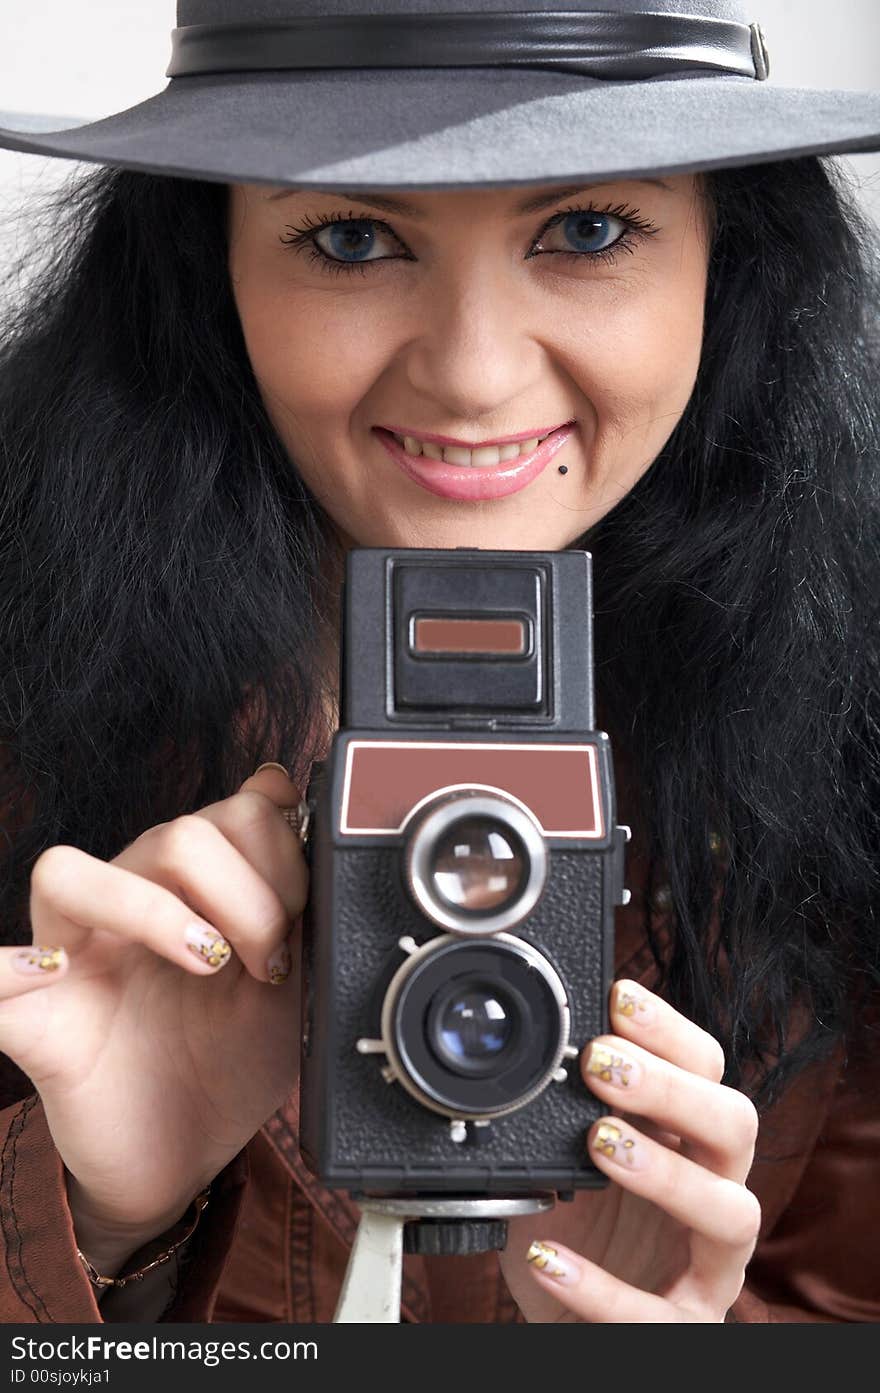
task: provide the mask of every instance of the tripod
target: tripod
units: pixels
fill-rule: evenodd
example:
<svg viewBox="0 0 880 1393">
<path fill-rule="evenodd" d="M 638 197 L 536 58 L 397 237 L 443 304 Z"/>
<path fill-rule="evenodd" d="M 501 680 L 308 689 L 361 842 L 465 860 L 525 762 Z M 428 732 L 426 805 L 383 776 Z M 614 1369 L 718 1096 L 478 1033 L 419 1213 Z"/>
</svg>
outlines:
<svg viewBox="0 0 880 1393">
<path fill-rule="evenodd" d="M 361 1199 L 361 1217 L 334 1317 L 334 1323 L 399 1322 L 404 1232 L 404 1224 L 410 1223 L 405 1250 L 422 1253 L 464 1254 L 504 1249 L 506 1244 L 507 1218 L 553 1209 L 556 1196 L 549 1194 L 514 1198 L 483 1199 L 398 1197 Z"/>
</svg>

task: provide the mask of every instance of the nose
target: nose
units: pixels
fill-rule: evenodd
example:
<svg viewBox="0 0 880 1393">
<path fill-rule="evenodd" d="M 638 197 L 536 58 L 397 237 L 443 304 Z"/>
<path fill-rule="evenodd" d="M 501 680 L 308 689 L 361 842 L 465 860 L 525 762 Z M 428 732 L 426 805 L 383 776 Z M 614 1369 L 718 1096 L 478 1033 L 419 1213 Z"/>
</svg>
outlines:
<svg viewBox="0 0 880 1393">
<path fill-rule="evenodd" d="M 452 278 L 417 303 L 418 318 L 403 354 L 411 402 L 421 403 L 421 420 L 430 416 L 437 429 L 464 438 L 485 438 L 517 431 L 523 424 L 523 410 L 549 396 L 537 383 L 546 370 L 546 351 L 542 344 L 543 326 L 531 324 L 506 283 L 483 267 L 482 275 L 467 273 Z M 431 413 L 425 403 L 434 403 Z"/>
</svg>

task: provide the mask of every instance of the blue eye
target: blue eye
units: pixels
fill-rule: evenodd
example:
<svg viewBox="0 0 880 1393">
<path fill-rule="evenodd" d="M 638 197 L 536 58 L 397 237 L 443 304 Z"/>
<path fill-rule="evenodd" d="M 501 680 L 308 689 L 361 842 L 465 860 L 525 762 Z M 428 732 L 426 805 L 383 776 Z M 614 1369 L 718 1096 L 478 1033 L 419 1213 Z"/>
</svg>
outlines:
<svg viewBox="0 0 880 1393">
<path fill-rule="evenodd" d="M 357 260 L 365 259 L 369 254 L 376 240 L 375 234 L 372 230 L 374 225 L 370 220 L 362 219 L 329 224 L 329 239 L 331 253 L 341 258 L 352 256 Z"/>
<path fill-rule="evenodd" d="M 634 245 L 659 231 L 653 224 L 641 218 L 638 211 L 621 206 L 602 210 L 589 207 L 570 208 L 555 215 L 546 223 L 527 258 L 540 254 L 572 259 L 588 264 L 600 261 L 614 265 L 620 252 L 632 252 Z M 387 237 L 400 248 L 404 245 L 386 222 L 350 214 L 339 214 L 314 222 L 307 216 L 304 227 L 289 227 L 280 242 L 297 251 L 309 247 L 310 259 L 319 263 L 322 269 L 333 272 L 358 271 L 365 275 L 367 266 L 389 261 L 416 260 L 410 253 L 403 256 L 373 255 Z M 543 248 L 544 239 L 558 227 L 566 244 L 561 247 Z"/>
<path fill-rule="evenodd" d="M 590 211 L 567 214 L 559 225 L 575 249 L 581 252 L 593 252 L 603 250 L 607 247 L 609 235 L 609 214 Z M 611 219 L 619 222 L 619 219 Z"/>
</svg>

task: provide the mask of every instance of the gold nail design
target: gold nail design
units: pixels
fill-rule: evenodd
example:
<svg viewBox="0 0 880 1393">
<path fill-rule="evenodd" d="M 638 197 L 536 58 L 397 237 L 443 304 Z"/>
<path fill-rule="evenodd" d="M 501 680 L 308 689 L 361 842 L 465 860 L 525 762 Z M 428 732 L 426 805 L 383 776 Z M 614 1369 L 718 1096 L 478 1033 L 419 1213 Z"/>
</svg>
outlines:
<svg viewBox="0 0 880 1393">
<path fill-rule="evenodd" d="M 224 965 L 230 956 L 231 950 L 229 944 L 222 938 L 217 936 L 210 943 L 203 946 L 201 950 L 201 956 L 214 968 Z"/>
<path fill-rule="evenodd" d="M 588 1062 L 588 1072 L 600 1078 L 605 1082 L 627 1087 L 636 1080 L 637 1075 L 633 1063 L 619 1054 L 612 1052 L 606 1045 L 592 1044 Z"/>
<path fill-rule="evenodd" d="M 614 1008 L 621 1015 L 629 1019 L 635 1020 L 637 1025 L 649 1025 L 655 1018 L 655 1010 L 653 1002 L 637 989 L 633 989 L 629 984 L 619 983 L 615 985 Z"/>
<path fill-rule="evenodd" d="M 52 972 L 60 969 L 64 966 L 63 951 L 60 947 L 41 947 L 36 945 L 29 948 L 23 948 L 15 956 L 15 965 L 18 970 L 24 973 L 31 974 Z"/>
<path fill-rule="evenodd" d="M 214 931 L 194 927 L 187 930 L 186 935 L 187 946 L 194 955 L 214 969 L 218 969 L 225 965 L 231 956 L 231 948 L 225 939 Z"/>
<path fill-rule="evenodd" d="M 631 992 L 619 992 L 617 1002 L 617 1008 L 620 1014 L 627 1017 L 635 1017 L 637 1010 L 644 1013 L 647 1009 L 643 998 Z"/>
<path fill-rule="evenodd" d="M 556 1260 L 558 1256 L 557 1250 L 549 1245 L 536 1241 L 532 1241 L 527 1254 L 527 1261 L 550 1277 L 559 1277 L 567 1275 L 566 1269 L 560 1265 Z"/>
<path fill-rule="evenodd" d="M 270 983 L 275 985 L 279 985 L 286 981 L 289 976 L 291 968 L 291 957 L 286 941 L 270 956 L 267 965 Z"/>
<path fill-rule="evenodd" d="M 610 1159 L 632 1165 L 634 1157 L 634 1150 L 635 1144 L 633 1139 L 625 1137 L 620 1128 L 612 1124 L 602 1123 L 598 1129 L 593 1143 L 594 1148 Z"/>
</svg>

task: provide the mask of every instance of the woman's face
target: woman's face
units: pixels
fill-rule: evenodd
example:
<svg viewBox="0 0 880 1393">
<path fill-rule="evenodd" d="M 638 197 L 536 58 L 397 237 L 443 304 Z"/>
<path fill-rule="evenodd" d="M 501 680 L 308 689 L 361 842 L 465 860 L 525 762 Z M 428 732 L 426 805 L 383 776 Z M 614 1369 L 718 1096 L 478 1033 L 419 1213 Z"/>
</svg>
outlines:
<svg viewBox="0 0 880 1393">
<path fill-rule="evenodd" d="M 620 500 L 646 471 L 671 434 L 692 393 L 700 358 L 709 245 L 700 185 L 692 174 L 655 181 L 628 180 L 572 190 L 564 186 L 419 193 L 382 191 L 382 197 L 407 204 L 407 212 L 379 208 L 377 198 L 241 184 L 230 188 L 230 275 L 246 344 L 265 407 L 290 457 L 348 545 L 559 550 L 572 543 Z M 414 437 L 443 436 L 488 450 L 446 458 L 443 445 L 411 459 L 414 446 L 396 446 L 388 431 Z M 491 452 L 491 443 L 514 436 L 534 438 L 568 425 L 536 450 Z"/>
</svg>

